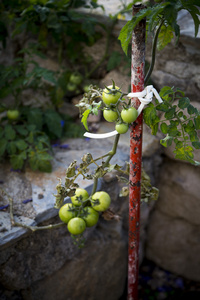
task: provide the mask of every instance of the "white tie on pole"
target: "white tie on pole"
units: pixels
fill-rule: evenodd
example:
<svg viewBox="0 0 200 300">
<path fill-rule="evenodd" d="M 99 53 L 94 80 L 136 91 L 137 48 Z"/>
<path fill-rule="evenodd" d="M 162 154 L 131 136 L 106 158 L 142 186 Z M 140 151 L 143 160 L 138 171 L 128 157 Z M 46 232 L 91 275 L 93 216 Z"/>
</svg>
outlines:
<svg viewBox="0 0 200 300">
<path fill-rule="evenodd" d="M 145 88 L 142 92 L 138 92 L 130 93 L 126 96 L 129 98 L 132 98 L 137 97 L 141 103 L 137 111 L 138 111 L 138 117 L 142 111 L 143 110 L 145 105 L 149 104 L 153 99 L 153 94 L 159 102 L 160 103 L 162 103 L 163 102 L 157 91 L 153 86 L 154 85 L 150 85 L 146 87 Z M 84 135 L 85 137 L 99 139 L 107 138 L 115 135 L 119 133 L 115 130 L 113 131 L 108 133 L 98 134 L 86 132 Z"/>
</svg>

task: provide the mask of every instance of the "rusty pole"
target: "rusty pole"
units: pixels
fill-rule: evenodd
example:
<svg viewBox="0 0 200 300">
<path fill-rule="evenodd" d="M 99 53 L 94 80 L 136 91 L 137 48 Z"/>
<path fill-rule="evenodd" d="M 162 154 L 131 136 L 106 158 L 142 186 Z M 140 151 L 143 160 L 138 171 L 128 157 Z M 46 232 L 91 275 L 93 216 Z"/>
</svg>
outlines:
<svg viewBox="0 0 200 300">
<path fill-rule="evenodd" d="M 130 179 L 129 192 L 130 192 L 129 199 L 129 234 L 128 257 L 128 300 L 138 300 L 138 284 L 139 262 L 139 241 L 140 219 L 140 206 L 141 178 L 142 156 L 142 131 L 143 117 L 142 112 L 137 119 L 132 125 L 130 129 L 130 174 L 129 181 Z M 141 92 L 144 88 L 144 77 L 145 55 L 145 38 L 146 24 L 144 19 L 135 27 L 132 38 L 132 50 L 131 73 L 131 92 Z M 140 9 L 145 8 L 141 5 L 133 5 L 133 15 L 135 15 Z M 140 101 L 136 98 L 132 98 L 132 105 L 137 108 L 140 106 Z"/>
</svg>

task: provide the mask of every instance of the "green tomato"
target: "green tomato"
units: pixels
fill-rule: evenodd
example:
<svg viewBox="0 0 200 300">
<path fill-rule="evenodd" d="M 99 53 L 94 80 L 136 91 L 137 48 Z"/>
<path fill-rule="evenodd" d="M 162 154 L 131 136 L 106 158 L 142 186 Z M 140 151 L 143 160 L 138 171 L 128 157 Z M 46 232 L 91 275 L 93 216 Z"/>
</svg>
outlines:
<svg viewBox="0 0 200 300">
<path fill-rule="evenodd" d="M 81 74 L 79 73 L 72 73 L 69 79 L 70 82 L 76 85 L 79 85 L 82 81 L 83 79 Z"/>
<path fill-rule="evenodd" d="M 67 89 L 67 91 L 72 92 L 73 92 L 77 89 L 77 85 L 73 83 L 69 82 L 66 87 Z"/>
<path fill-rule="evenodd" d="M 118 118 L 118 114 L 117 112 L 112 110 L 104 109 L 103 114 L 105 120 L 109 122 L 113 122 L 117 120 Z"/>
<path fill-rule="evenodd" d="M 107 193 L 103 191 L 99 191 L 92 195 L 92 201 L 91 203 L 93 208 L 97 211 L 102 211 L 100 212 L 107 210 L 109 207 L 111 203 L 111 199 L 108 193 Z M 99 202 L 99 204 L 94 203 L 97 202 L 94 200 L 98 200 Z"/>
<path fill-rule="evenodd" d="M 138 115 L 138 114 L 137 110 L 133 107 L 131 107 L 127 109 L 123 109 L 121 112 L 121 116 L 122 120 L 126 123 L 130 123 L 129 124 L 133 122 L 137 119 Z"/>
<path fill-rule="evenodd" d="M 62 222 L 63 221 L 64 223 L 68 223 L 70 219 L 74 218 L 76 215 L 76 214 L 73 210 L 72 212 L 73 205 L 70 203 L 68 203 L 64 205 L 60 208 L 59 212 L 59 216 Z"/>
<path fill-rule="evenodd" d="M 84 221 L 86 222 L 86 226 L 88 227 L 92 227 L 92 226 L 96 225 L 99 219 L 99 213 L 96 211 L 91 207 L 85 207 L 84 209 L 84 213 L 85 211 L 87 212 L 87 216 L 83 216 Z"/>
<path fill-rule="evenodd" d="M 19 116 L 19 111 L 17 110 L 9 110 L 8 109 L 7 114 L 8 119 L 13 120 L 17 120 Z"/>
<path fill-rule="evenodd" d="M 117 123 L 115 127 L 116 131 L 120 134 L 123 134 L 127 132 L 129 127 L 128 128 L 128 124 L 122 123 L 118 123 L 118 125 Z"/>
<path fill-rule="evenodd" d="M 85 93 L 89 92 L 90 88 L 90 87 L 89 83 L 88 85 L 84 85 L 83 89 Z"/>
<path fill-rule="evenodd" d="M 86 224 L 84 220 L 83 219 L 79 217 L 74 217 L 76 218 L 73 218 L 69 221 L 67 226 L 68 230 L 71 234 L 76 235 L 80 234 L 84 232 L 86 228 Z"/>
<path fill-rule="evenodd" d="M 89 194 L 88 193 L 85 189 L 79 188 L 77 188 L 75 192 L 75 195 L 71 197 L 71 200 L 74 206 L 80 206 L 82 201 L 84 201 L 88 199 L 89 198 Z"/>
<path fill-rule="evenodd" d="M 109 86 L 105 88 L 104 89 L 102 94 L 102 98 L 103 102 L 107 105 L 116 104 L 121 95 L 120 91 L 121 91 L 119 87 L 115 86 L 115 87 L 114 89 L 112 85 Z"/>
</svg>

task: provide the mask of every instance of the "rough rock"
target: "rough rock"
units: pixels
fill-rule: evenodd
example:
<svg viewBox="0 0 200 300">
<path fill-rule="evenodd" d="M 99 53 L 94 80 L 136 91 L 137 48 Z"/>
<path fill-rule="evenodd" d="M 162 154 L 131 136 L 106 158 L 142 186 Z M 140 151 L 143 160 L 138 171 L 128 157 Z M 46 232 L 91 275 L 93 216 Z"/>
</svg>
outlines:
<svg viewBox="0 0 200 300">
<path fill-rule="evenodd" d="M 165 269 L 177 274 L 181 275 L 186 278 L 196 281 L 200 281 L 200 274 L 199 270 L 200 262 L 200 242 L 199 238 L 200 234 L 200 226 L 195 225 L 188 222 L 182 218 L 174 218 L 164 213 L 159 210 L 155 210 L 152 215 L 148 230 L 146 257 Z"/>
<path fill-rule="evenodd" d="M 159 173 L 160 174 L 158 187 L 160 196 L 154 208 L 149 222 L 147 234 L 147 247 L 146 252 L 147 258 L 151 259 L 160 266 L 172 272 L 174 272 L 187 278 L 198 281 L 200 280 L 199 266 L 200 264 L 199 258 L 200 242 L 198 237 L 200 233 L 200 218 L 199 193 L 200 169 L 192 165 L 168 159 L 165 159 Z"/>
<path fill-rule="evenodd" d="M 158 187 L 160 192 L 160 197 L 155 207 L 157 209 L 163 213 L 172 217 L 177 218 L 183 218 L 188 222 L 194 225 L 200 225 L 200 217 L 199 192 L 200 172 L 199 168 L 189 164 L 185 164 L 180 162 L 175 162 L 171 160 L 166 160 L 161 169 L 159 174 L 161 174 Z"/>
</svg>

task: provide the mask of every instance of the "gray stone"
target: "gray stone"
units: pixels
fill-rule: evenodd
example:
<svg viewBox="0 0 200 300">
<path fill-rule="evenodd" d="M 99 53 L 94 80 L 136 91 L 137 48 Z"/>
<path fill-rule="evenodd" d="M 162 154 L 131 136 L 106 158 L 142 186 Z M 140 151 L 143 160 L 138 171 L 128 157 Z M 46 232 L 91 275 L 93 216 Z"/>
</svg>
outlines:
<svg viewBox="0 0 200 300">
<path fill-rule="evenodd" d="M 199 238 L 200 234 L 200 226 L 194 225 L 188 222 L 182 218 L 174 218 L 161 212 L 160 210 L 155 210 L 151 217 L 151 221 L 148 228 L 147 245 L 146 254 L 147 258 L 153 261 L 157 264 L 163 268 L 172 272 L 180 275 L 191 280 L 200 281 L 200 274 L 199 270 L 200 264 L 200 242 Z"/>
<path fill-rule="evenodd" d="M 159 189 L 160 197 L 156 204 L 155 208 L 165 214 L 169 216 L 177 219 L 181 218 L 194 225 L 200 226 L 200 217 L 199 192 L 200 172 L 200 168 L 194 166 L 189 164 L 185 164 L 180 162 L 175 162 L 171 160 L 166 160 L 162 167 L 160 171 L 160 178 L 158 187 Z"/>
</svg>

